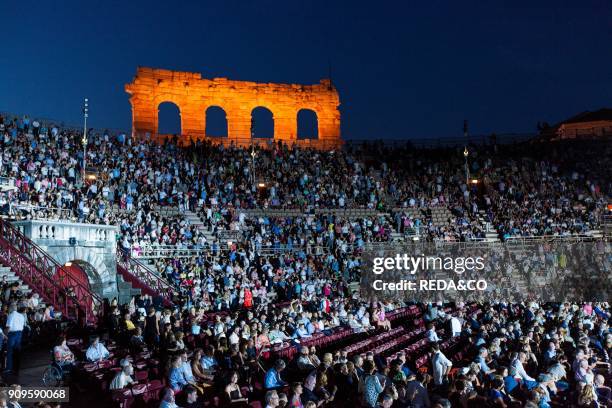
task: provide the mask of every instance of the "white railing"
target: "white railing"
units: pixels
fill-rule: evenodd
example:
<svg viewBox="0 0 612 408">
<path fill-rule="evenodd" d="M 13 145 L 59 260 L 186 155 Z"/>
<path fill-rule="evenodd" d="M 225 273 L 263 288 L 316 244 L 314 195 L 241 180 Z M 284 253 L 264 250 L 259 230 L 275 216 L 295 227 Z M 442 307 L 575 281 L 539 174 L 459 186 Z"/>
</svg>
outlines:
<svg viewBox="0 0 612 408">
<path fill-rule="evenodd" d="M 208 245 L 204 248 L 184 248 L 173 246 L 151 246 L 153 247 L 137 248 L 132 248 L 131 254 L 133 258 L 140 259 L 176 258 L 184 258 L 201 256 L 205 256 L 211 253 L 211 249 Z"/>
<path fill-rule="evenodd" d="M 114 246 L 118 229 L 116 226 L 92 224 L 73 223 L 64 221 L 42 220 L 28 220 L 26 221 L 16 221 L 11 223 L 21 232 L 28 237 L 33 240 L 47 239 L 52 240 L 69 240 L 74 237 L 77 241 L 84 242 L 111 242 Z"/>
</svg>

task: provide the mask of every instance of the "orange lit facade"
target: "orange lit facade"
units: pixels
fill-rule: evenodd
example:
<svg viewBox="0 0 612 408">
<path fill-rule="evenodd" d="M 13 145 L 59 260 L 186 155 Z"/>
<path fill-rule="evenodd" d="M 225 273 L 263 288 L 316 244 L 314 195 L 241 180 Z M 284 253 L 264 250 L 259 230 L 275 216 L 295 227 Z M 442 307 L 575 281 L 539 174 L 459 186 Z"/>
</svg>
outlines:
<svg viewBox="0 0 612 408">
<path fill-rule="evenodd" d="M 606 108 L 595 111 L 589 111 L 583 112 L 559 124 L 555 127 L 556 139 L 574 139 L 584 137 L 608 137 L 612 136 L 612 109 Z"/>
<path fill-rule="evenodd" d="M 157 138 L 159 104 L 166 102 L 172 102 L 179 108 L 181 123 L 181 137 L 184 142 L 197 139 L 205 139 L 221 142 L 243 145 L 251 143 L 252 112 L 255 108 L 264 107 L 271 111 L 274 124 L 274 141 L 281 141 L 290 145 L 295 144 L 323 148 L 335 148 L 341 145 L 340 128 L 339 95 L 329 80 L 321 80 L 319 84 L 309 85 L 264 83 L 230 80 L 226 78 L 207 79 L 196 73 L 139 67 L 132 83 L 126 84 L 125 89 L 130 96 L 132 111 L 132 132 L 135 137 L 142 137 L 146 134 Z M 210 138 L 206 133 L 206 112 L 209 107 L 219 107 L 225 111 L 227 122 L 227 138 Z M 316 114 L 318 133 L 316 140 L 298 139 L 298 113 L 302 110 L 310 110 Z"/>
</svg>

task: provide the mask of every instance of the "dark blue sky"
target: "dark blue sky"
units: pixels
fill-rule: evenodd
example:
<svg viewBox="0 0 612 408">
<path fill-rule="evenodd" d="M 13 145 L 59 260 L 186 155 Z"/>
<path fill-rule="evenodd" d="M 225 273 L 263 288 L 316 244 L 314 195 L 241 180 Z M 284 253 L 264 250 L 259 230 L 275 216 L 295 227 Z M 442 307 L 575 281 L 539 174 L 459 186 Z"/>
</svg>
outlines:
<svg viewBox="0 0 612 408">
<path fill-rule="evenodd" d="M 314 83 L 328 75 L 328 60 L 332 63 L 333 77 L 342 101 L 343 138 L 401 138 L 444 137 L 460 134 L 463 118 L 469 119 L 471 134 L 533 131 L 538 120 L 556 122 L 578 112 L 612 106 L 612 5 L 606 0 L 516 2 L 510 1 L 309 1 L 135 1 L 3 0 L 0 4 L 2 48 L 0 52 L 0 111 L 24 112 L 80 124 L 82 97 L 90 97 L 92 126 L 130 128 L 131 112 L 123 84 L 130 82 L 138 65 L 200 72 L 206 77 L 225 76 L 233 79 L 278 82 Z"/>
</svg>

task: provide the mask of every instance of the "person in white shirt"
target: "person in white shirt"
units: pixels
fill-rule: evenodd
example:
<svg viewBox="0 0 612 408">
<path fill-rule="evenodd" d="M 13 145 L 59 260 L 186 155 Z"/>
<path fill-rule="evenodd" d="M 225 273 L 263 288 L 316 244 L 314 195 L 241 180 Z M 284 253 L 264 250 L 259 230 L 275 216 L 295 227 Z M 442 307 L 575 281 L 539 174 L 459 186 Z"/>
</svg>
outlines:
<svg viewBox="0 0 612 408">
<path fill-rule="evenodd" d="M 352 328 L 355 332 L 362 332 L 364 331 L 363 327 L 359 321 L 355 319 L 354 315 L 353 314 L 349 314 L 347 323 L 351 329 Z"/>
<path fill-rule="evenodd" d="M 434 385 L 442 385 L 444 378 L 448 373 L 452 366 L 452 362 L 441 352 L 438 344 L 433 344 L 432 347 L 433 354 L 432 359 Z"/>
<path fill-rule="evenodd" d="M 514 376 L 515 378 L 520 379 L 527 385 L 530 390 L 533 386 L 536 382 L 534 378 L 530 377 L 525 370 L 523 364 L 526 360 L 526 354 L 523 352 L 519 352 L 516 357 L 512 360 L 510 368 L 510 375 Z"/>
<path fill-rule="evenodd" d="M 123 359 L 120 364 L 123 369 L 115 376 L 110 384 L 110 390 L 122 389 L 131 384 L 135 383 L 131 376 L 133 375 L 133 368 L 131 364 L 127 359 Z"/>
<path fill-rule="evenodd" d="M 86 357 L 88 361 L 94 362 L 98 362 L 106 359 L 111 355 L 107 349 L 103 344 L 99 342 L 99 338 L 100 337 L 96 336 L 92 338 L 92 342 L 86 352 Z"/>
<path fill-rule="evenodd" d="M 374 328 L 371 324 L 369 314 L 370 313 L 366 312 L 361 319 L 361 321 L 360 323 L 365 330 L 367 330 L 374 329 Z"/>
<path fill-rule="evenodd" d="M 35 293 L 31 295 L 31 296 L 28 300 L 28 307 L 33 310 L 38 309 L 39 301 L 39 295 Z"/>
<path fill-rule="evenodd" d="M 461 335 L 461 326 L 462 326 L 461 322 L 458 317 L 454 316 L 452 316 L 451 318 L 450 316 L 451 333 L 452 337 L 457 337 Z"/>
<path fill-rule="evenodd" d="M 433 323 L 429 323 L 428 328 L 426 335 L 429 342 L 432 343 L 436 343 L 440 341 L 435 329 L 435 325 Z"/>
<path fill-rule="evenodd" d="M 273 330 L 270 331 L 269 335 L 269 339 L 271 344 L 281 344 L 285 341 L 289 340 L 290 338 L 280 329 L 280 325 L 277 323 L 275 323 Z"/>
<path fill-rule="evenodd" d="M 15 306 L 11 306 L 12 311 L 9 313 L 6 324 L 7 334 L 7 349 L 6 372 L 11 372 L 15 364 L 15 357 L 18 356 L 21 349 L 22 335 L 26 322 L 26 318 L 24 314 L 25 310 L 24 308 L 17 309 Z"/>
<path fill-rule="evenodd" d="M 229 341 L 230 345 L 238 345 L 240 341 L 240 337 L 239 335 L 240 329 L 239 327 L 235 327 L 229 337 Z"/>
</svg>

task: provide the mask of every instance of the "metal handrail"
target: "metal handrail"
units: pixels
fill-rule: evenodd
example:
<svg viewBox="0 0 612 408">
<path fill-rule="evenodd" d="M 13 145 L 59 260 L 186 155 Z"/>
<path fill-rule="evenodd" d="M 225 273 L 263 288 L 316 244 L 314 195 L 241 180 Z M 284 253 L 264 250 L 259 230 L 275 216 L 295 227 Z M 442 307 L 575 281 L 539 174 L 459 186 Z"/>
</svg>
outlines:
<svg viewBox="0 0 612 408">
<path fill-rule="evenodd" d="M 140 283 L 145 285 L 152 289 L 155 292 L 163 296 L 166 301 L 171 304 L 170 299 L 175 291 L 174 286 L 168 282 L 134 257 L 118 243 L 117 247 L 118 257 L 117 261 L 118 265 L 125 269 L 130 275 L 137 279 Z"/>
<path fill-rule="evenodd" d="M 561 241 L 574 241 L 579 242 L 596 240 L 597 238 L 592 235 L 584 234 L 573 234 L 569 235 L 552 235 L 530 236 L 513 236 L 505 238 L 505 242 L 510 244 L 517 243 L 542 242 Z"/>
<path fill-rule="evenodd" d="M 70 271 L 66 269 L 42 249 L 6 220 L 0 219 L 0 246 L 2 250 L 0 256 L 8 266 L 29 285 L 33 287 L 47 301 L 55 307 L 59 308 L 65 316 L 70 316 L 71 307 L 76 313 L 77 322 L 79 319 L 79 310 L 83 313 L 86 324 L 95 324 L 99 318 L 98 313 L 102 313 L 102 299 L 89 288 L 84 286 Z"/>
<path fill-rule="evenodd" d="M 152 259 L 173 257 L 180 258 L 199 256 L 203 255 L 212 251 L 208 248 L 189 248 L 167 247 L 153 247 L 140 248 L 132 254 L 133 259 L 137 260 L 142 259 Z"/>
</svg>

